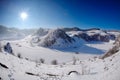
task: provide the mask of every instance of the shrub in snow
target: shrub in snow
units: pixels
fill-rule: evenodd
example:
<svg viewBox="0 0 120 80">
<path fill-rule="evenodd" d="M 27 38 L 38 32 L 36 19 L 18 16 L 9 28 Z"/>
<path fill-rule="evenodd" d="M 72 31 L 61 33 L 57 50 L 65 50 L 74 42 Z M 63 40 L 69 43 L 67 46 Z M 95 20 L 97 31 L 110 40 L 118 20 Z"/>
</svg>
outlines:
<svg viewBox="0 0 120 80">
<path fill-rule="evenodd" d="M 19 52 L 17 55 L 18 58 L 22 58 L 21 54 Z"/>
<path fill-rule="evenodd" d="M 77 60 L 74 56 L 73 59 L 73 65 L 75 65 Z"/>
<path fill-rule="evenodd" d="M 90 73 L 90 67 L 86 65 L 83 63 L 81 63 L 81 69 L 82 67 L 81 75 L 91 74 Z"/>
<path fill-rule="evenodd" d="M 108 71 L 109 68 L 105 66 L 104 69 L 106 71 Z"/>
<path fill-rule="evenodd" d="M 0 76 L 0 80 L 4 80 L 1 78 Z"/>
<path fill-rule="evenodd" d="M 78 75 L 79 73 L 76 71 L 71 71 L 67 74 L 69 75 L 73 74 L 73 73 Z"/>
<path fill-rule="evenodd" d="M 57 65 L 57 63 L 58 65 L 57 60 L 53 60 L 52 63 L 53 65 Z"/>
<path fill-rule="evenodd" d="M 63 61 L 63 65 L 66 65 L 65 61 L 64 63 Z"/>
<path fill-rule="evenodd" d="M 36 67 L 37 67 L 42 63 L 38 60 L 34 61 L 36 62 Z"/>
<path fill-rule="evenodd" d="M 79 54 L 79 52 L 75 52 L 75 54 Z"/>
<path fill-rule="evenodd" d="M 112 61 L 112 59 L 109 60 Z"/>
<path fill-rule="evenodd" d="M 41 58 L 40 61 L 40 63 L 44 63 L 45 61 L 45 60 Z"/>
</svg>

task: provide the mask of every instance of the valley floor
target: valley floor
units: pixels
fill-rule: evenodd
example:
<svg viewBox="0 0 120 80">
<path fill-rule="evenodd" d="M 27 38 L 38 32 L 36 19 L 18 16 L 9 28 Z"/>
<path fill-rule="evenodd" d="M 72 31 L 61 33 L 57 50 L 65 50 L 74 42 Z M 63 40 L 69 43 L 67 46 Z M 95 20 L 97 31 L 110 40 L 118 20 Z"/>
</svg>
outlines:
<svg viewBox="0 0 120 80">
<path fill-rule="evenodd" d="M 110 41 L 109 43 L 98 42 L 85 43 L 84 45 L 79 45 L 81 46 L 67 48 L 57 49 L 53 49 L 35 46 L 34 46 L 27 41 L 29 40 L 22 39 L 24 40 L 9 41 L 11 45 L 13 50 L 13 53 L 17 56 L 19 54 L 20 54 L 22 58 L 26 58 L 33 61 L 39 61 L 40 59 L 44 59 L 45 63 L 48 64 L 52 64 L 50 63 L 54 60 L 58 60 L 56 61 L 60 64 L 72 61 L 75 58 L 79 60 L 84 60 L 88 59 L 92 57 L 101 55 L 107 51 L 112 48 L 113 44 L 114 41 Z M 5 45 L 8 41 L 2 41 L 2 45 Z"/>
<path fill-rule="evenodd" d="M 32 62 L 28 60 L 23 59 L 19 59 L 19 58 L 9 54 L 0 53 L 0 74 L 1 80 L 120 80 L 120 75 L 119 77 L 120 71 L 120 62 L 119 60 L 120 56 L 120 52 L 119 52 L 114 55 L 110 57 L 103 60 L 98 58 L 91 58 L 90 60 L 86 60 L 80 61 L 81 60 L 76 60 L 75 65 L 74 63 L 73 65 L 74 61 L 66 64 L 56 65 L 49 65 L 40 63 Z"/>
<path fill-rule="evenodd" d="M 90 54 L 83 52 L 83 53 L 76 49 L 74 52 L 69 50 L 69 51 L 65 50 L 61 51 L 61 50 L 50 49 L 41 47 L 33 46 L 24 40 L 19 40 L 21 41 L 12 41 L 10 42 L 13 49 L 13 51 L 15 55 L 14 56 L 3 51 L 4 52 L 0 52 L 0 80 L 120 80 L 120 75 L 119 77 L 120 71 L 120 60 L 119 62 L 120 56 L 120 51 L 112 56 L 105 59 L 100 59 L 97 57 L 101 55 L 95 54 Z M 84 44 L 88 47 L 87 48 L 84 46 L 79 48 L 84 51 L 88 50 L 90 52 L 92 51 L 90 47 L 97 49 L 98 49 L 103 52 L 107 51 L 109 49 L 113 46 L 112 43 L 114 42 L 109 42 L 111 43 L 94 43 Z M 2 45 L 7 43 L 7 41 L 2 41 Z M 44 63 L 42 63 L 41 64 L 40 59 L 44 59 Z M 58 61 L 56 63 L 52 63 L 53 59 L 54 60 Z M 16 57 L 18 56 L 16 55 L 21 54 L 21 58 Z M 99 53 L 97 50 L 96 53 L 98 52 Z M 70 49 L 73 50 L 75 49 Z M 59 65 L 54 65 L 57 64 Z"/>
</svg>

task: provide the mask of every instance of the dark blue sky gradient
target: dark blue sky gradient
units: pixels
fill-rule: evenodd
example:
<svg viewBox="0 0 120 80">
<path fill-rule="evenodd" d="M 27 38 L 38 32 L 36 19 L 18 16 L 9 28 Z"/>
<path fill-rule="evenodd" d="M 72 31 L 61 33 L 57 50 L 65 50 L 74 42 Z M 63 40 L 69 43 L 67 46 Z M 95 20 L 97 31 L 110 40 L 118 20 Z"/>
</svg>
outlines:
<svg viewBox="0 0 120 80">
<path fill-rule="evenodd" d="M 45 27 L 49 28 L 60 27 L 74 27 L 87 28 L 98 27 L 104 29 L 119 29 L 120 31 L 120 0 L 0 0 L 0 23 L 1 25 L 5 25 L 9 27 L 27 28 L 38 27 Z M 20 17 L 20 13 L 23 11 L 28 13 L 28 17 L 24 22 Z"/>
</svg>

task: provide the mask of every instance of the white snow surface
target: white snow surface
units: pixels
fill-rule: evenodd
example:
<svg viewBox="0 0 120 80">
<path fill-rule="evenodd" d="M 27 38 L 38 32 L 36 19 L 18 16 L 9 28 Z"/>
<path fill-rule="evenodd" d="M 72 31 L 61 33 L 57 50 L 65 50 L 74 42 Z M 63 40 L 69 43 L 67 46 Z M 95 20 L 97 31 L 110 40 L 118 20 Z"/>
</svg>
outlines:
<svg viewBox="0 0 120 80">
<path fill-rule="evenodd" d="M 13 41 L 9 41 L 12 47 L 14 55 L 7 53 L 2 50 L 2 52 L 0 52 L 0 64 L 3 64 L 7 66 L 9 68 L 7 69 L 0 65 L 0 80 L 120 80 L 120 55 L 120 51 L 113 55 L 104 59 L 99 59 L 100 54 L 101 55 L 113 47 L 114 40 L 113 42 L 112 40 L 109 42 L 85 42 L 84 40 L 74 37 L 74 38 L 76 41 L 73 46 L 73 44 L 66 47 L 53 49 L 49 48 L 45 48 L 43 47 L 37 46 L 31 43 L 32 36 L 29 36 L 25 38 L 25 39 Z M 1 46 L 5 45 L 8 41 L 6 40 L 2 41 L 1 42 Z M 58 65 L 53 65 L 51 61 L 56 60 Z M 72 33 L 66 33 L 69 34 L 71 36 L 78 33 L 74 32 L 70 32 Z M 98 31 L 96 31 L 96 33 L 100 33 L 101 35 L 105 35 L 105 34 Z M 44 63 L 42 63 L 41 64 L 40 59 L 44 59 Z M 17 58 L 18 54 L 21 54 L 21 58 Z M 92 32 L 88 32 L 88 34 L 92 35 Z"/>
<path fill-rule="evenodd" d="M 0 74 L 1 80 L 120 80 L 120 75 L 119 77 L 120 71 L 120 55 L 120 51 L 115 54 L 109 57 L 104 59 L 104 60 L 97 58 L 91 58 L 88 60 L 76 60 L 75 65 L 74 63 L 73 65 L 74 61 L 69 62 L 71 63 L 66 64 L 54 65 L 50 65 L 46 64 L 38 63 L 28 60 L 23 59 L 19 59 L 19 58 L 12 55 L 3 53 L 0 52 L 0 62 L 8 67 L 8 69 L 4 68 L 5 67 L 0 66 Z M 30 73 L 34 75 L 25 74 L 28 73 Z"/>
</svg>

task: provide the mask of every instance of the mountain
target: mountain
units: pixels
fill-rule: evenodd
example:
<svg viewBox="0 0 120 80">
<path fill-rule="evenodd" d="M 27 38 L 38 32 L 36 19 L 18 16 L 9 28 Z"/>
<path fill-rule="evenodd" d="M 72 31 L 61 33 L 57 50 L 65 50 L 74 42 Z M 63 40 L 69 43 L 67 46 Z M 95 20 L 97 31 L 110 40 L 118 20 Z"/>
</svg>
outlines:
<svg viewBox="0 0 120 80">
<path fill-rule="evenodd" d="M 119 32 L 116 32 L 112 31 L 112 32 L 101 30 L 91 29 L 83 31 L 74 31 L 76 30 L 65 31 L 62 29 L 48 29 L 50 30 L 43 29 L 39 29 L 38 31 L 31 35 L 21 40 L 9 41 L 11 40 L 0 41 L 0 80 L 120 80 L 120 75 L 119 77 L 120 71 L 120 39 Z M 15 28 L 9 29 L 5 27 L 2 27 L 1 30 L 2 30 L 0 34 L 4 35 L 4 36 L 10 32 L 11 33 L 17 33 Z M 12 55 L 4 51 L 4 47 L 3 46 L 8 42 L 9 42 L 13 51 L 14 55 Z M 63 47 L 67 46 L 66 47 L 74 45 L 75 44 L 76 44 L 73 48 L 69 48 L 69 50 L 73 50 L 74 54 L 71 53 L 73 52 L 67 52 L 66 53 L 67 49 Z M 59 51 L 55 49 L 50 49 L 45 47 L 51 47 L 49 48 L 56 47 L 62 47 L 64 51 Z M 100 55 L 93 55 L 94 53 L 98 53 L 105 50 L 109 50 L 104 54 L 102 56 Z M 32 46 L 30 45 L 35 45 L 34 44 L 38 46 Z M 77 48 L 76 45 L 80 45 Z M 23 30 L 19 32 L 24 32 Z M 112 37 L 110 36 L 113 35 Z M 107 41 L 106 39 L 107 36 Z"/>
<path fill-rule="evenodd" d="M 54 29 L 50 29 L 48 30 L 40 28 L 34 35 L 32 35 L 31 43 L 36 45 L 44 47 L 57 48 L 70 47 L 71 45 L 71 47 L 75 46 L 73 47 L 79 46 L 83 44 L 85 43 L 83 42 L 97 42 L 95 41 L 102 42 L 109 42 L 111 40 L 115 40 L 116 38 L 120 33 L 118 32 L 111 32 L 104 30 L 102 30 L 98 28 L 85 29 L 83 30 L 76 27 L 72 28 L 68 28 Z"/>
<path fill-rule="evenodd" d="M 37 32 L 38 34 L 37 34 L 38 36 L 34 38 L 33 37 L 32 42 L 36 43 L 38 43 L 39 46 L 47 47 L 60 46 L 65 46 L 74 42 L 74 39 L 70 37 L 61 29 L 53 29 L 55 30 L 51 30 L 47 33 L 49 34 L 44 35 L 46 36 L 41 37 L 40 38 L 39 33 L 41 33 L 41 32 Z M 35 40 L 36 38 L 37 40 L 38 41 Z M 39 31 L 40 31 L 40 30 L 39 29 Z M 37 42 L 35 42 L 35 41 L 36 41 Z"/>
<path fill-rule="evenodd" d="M 86 31 L 78 31 L 77 34 L 73 35 L 79 38 L 85 39 L 84 40 L 89 42 L 90 41 L 96 41 L 109 42 L 112 38 L 114 41 L 116 37 L 115 36 L 115 35 L 108 33 L 102 30 L 90 30 Z"/>
<path fill-rule="evenodd" d="M 95 28 L 85 29 L 81 29 L 77 27 L 74 27 L 70 28 L 62 28 L 65 32 L 70 31 L 84 31 L 97 30 L 101 30 L 99 28 Z"/>
<path fill-rule="evenodd" d="M 16 39 L 20 39 L 24 38 L 29 35 L 34 33 L 36 30 L 37 29 L 23 29 L 11 28 L 5 27 L 7 26 L 0 25 L 0 40 L 2 40 L 9 39 L 7 40 Z"/>
<path fill-rule="evenodd" d="M 55 48 L 72 47 L 74 47 L 82 45 L 82 42 L 84 45 L 84 42 L 96 42 L 94 41 L 103 42 L 109 42 L 111 40 L 115 40 L 116 38 L 120 33 L 119 31 L 109 30 L 102 30 L 98 28 L 83 29 L 77 28 L 79 27 L 67 28 L 53 29 L 49 29 L 39 28 L 38 30 L 36 29 L 22 29 L 12 28 L 8 28 L 4 26 L 0 25 L 0 40 L 9 39 L 9 40 L 12 39 L 22 39 L 29 35 L 31 35 L 31 40 L 29 40 L 32 45 L 36 45 L 44 47 Z"/>
<path fill-rule="evenodd" d="M 101 57 L 103 59 L 112 55 L 120 51 L 120 34 L 116 39 L 114 43 L 114 46 Z"/>
<path fill-rule="evenodd" d="M 51 64 L 47 64 L 45 59 L 45 62 L 41 62 L 41 58 L 40 58 L 36 61 L 30 60 L 26 57 L 27 58 L 23 58 L 26 56 L 20 55 L 23 57 L 18 58 L 18 56 L 11 55 L 3 51 L 0 52 L 0 80 L 120 80 L 120 75 L 119 77 L 120 71 L 120 50 L 119 48 L 118 51 L 113 54 L 102 59 L 96 56 L 84 59 L 85 60 L 78 59 L 78 55 L 79 56 L 83 54 L 75 54 L 77 55 L 70 54 L 63 52 L 62 53 L 57 51 L 52 50 L 45 48 L 32 47 L 28 45 L 25 44 L 25 41 L 18 40 L 18 43 L 16 40 L 15 42 L 13 41 L 11 42 L 11 46 L 15 45 L 13 46 L 16 48 L 17 48 L 18 45 L 18 49 L 15 49 L 13 50 L 19 51 L 17 50 L 24 52 L 24 55 L 27 54 L 31 57 L 34 57 L 35 59 L 35 60 L 37 59 L 36 57 L 46 56 L 49 55 L 48 58 L 49 59 L 56 59 L 60 58 L 59 61 L 63 61 L 72 57 L 74 58 L 65 62 L 67 63 L 60 64 L 56 62 Z M 37 50 L 41 51 L 37 54 L 41 54 L 39 55 L 40 56 L 36 55 Z M 117 39 L 115 44 L 120 43 Z M 69 56 L 71 55 L 71 57 L 68 57 L 68 54 Z M 42 60 L 44 61 L 44 57 Z M 61 57 L 59 56 L 64 55 Z M 21 46 L 21 47 L 19 46 L 20 44 Z M 105 46 L 104 48 L 106 48 Z M 32 52 L 33 51 L 35 52 Z"/>
<path fill-rule="evenodd" d="M 38 28 L 40 29 L 36 30 L 36 32 L 32 35 L 35 36 L 45 36 L 47 33 L 48 35 L 49 29 Z"/>
</svg>

